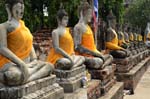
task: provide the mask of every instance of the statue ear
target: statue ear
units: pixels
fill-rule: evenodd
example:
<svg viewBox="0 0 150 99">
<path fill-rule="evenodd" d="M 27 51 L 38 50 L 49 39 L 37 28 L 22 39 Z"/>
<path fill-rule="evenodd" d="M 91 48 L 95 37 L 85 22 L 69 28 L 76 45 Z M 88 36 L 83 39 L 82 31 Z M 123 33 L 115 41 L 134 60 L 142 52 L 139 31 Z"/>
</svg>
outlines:
<svg viewBox="0 0 150 99">
<path fill-rule="evenodd" d="M 11 13 L 11 9 L 9 4 L 5 4 L 6 10 L 8 14 L 8 20 L 10 20 L 12 15 Z"/>
</svg>

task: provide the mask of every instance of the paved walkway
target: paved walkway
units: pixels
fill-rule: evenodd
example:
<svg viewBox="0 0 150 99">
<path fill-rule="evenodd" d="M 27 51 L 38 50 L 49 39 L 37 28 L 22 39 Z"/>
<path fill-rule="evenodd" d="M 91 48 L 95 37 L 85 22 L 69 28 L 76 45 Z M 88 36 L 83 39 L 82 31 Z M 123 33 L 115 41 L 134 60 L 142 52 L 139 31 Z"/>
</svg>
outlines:
<svg viewBox="0 0 150 99">
<path fill-rule="evenodd" d="M 145 73 L 137 86 L 135 90 L 135 94 L 133 95 L 129 95 L 125 96 L 125 98 L 123 99 L 150 99 L 150 68 L 149 68 L 146 73 Z"/>
</svg>

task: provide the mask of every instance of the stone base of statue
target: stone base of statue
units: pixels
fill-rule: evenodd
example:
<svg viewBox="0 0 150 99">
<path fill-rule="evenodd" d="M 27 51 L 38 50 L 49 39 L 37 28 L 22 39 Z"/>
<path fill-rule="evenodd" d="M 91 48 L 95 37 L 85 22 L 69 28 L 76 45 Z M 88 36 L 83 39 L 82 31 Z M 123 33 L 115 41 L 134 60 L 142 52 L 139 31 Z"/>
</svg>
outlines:
<svg viewBox="0 0 150 99">
<path fill-rule="evenodd" d="M 133 59 L 135 59 L 131 56 L 129 57 L 128 57 L 124 59 L 119 59 L 115 58 L 113 61 L 114 64 L 116 64 L 116 72 L 126 73 L 127 72 L 132 68 L 134 63 Z"/>
<path fill-rule="evenodd" d="M 59 86 L 56 82 L 56 77 L 55 75 L 51 75 L 51 76 L 43 78 L 43 79 L 36 80 L 23 85 L 10 87 L 8 86 L 7 86 L 0 88 L 0 99 L 63 99 L 64 97 L 64 92 L 63 88 Z"/>
<path fill-rule="evenodd" d="M 100 91 L 101 87 L 101 83 L 100 80 L 92 80 L 88 83 L 87 90 L 87 99 L 96 99 L 100 97 L 101 95 L 101 89 Z"/>
<path fill-rule="evenodd" d="M 91 78 L 94 79 L 104 80 L 108 78 L 110 75 L 114 75 L 114 71 L 116 70 L 116 65 L 114 64 L 107 66 L 103 69 L 101 70 L 89 70 L 90 75 L 91 73 Z"/>
<path fill-rule="evenodd" d="M 124 83 L 125 86 L 123 87 L 127 90 L 130 90 L 132 94 L 133 92 L 134 94 L 134 90 L 136 87 L 143 74 L 144 74 L 148 67 L 150 63 L 150 57 L 147 57 L 147 58 L 143 60 L 135 66 L 127 73 L 116 73 L 117 81 L 125 82 Z"/>
<path fill-rule="evenodd" d="M 92 79 L 96 79 L 101 80 L 101 92 L 103 95 L 107 93 L 115 83 L 116 81 L 114 75 L 114 73 L 116 69 L 116 65 L 115 64 L 111 64 L 113 65 L 107 66 L 103 69 L 101 70 L 89 70 L 89 72 L 91 75 Z"/>
<path fill-rule="evenodd" d="M 98 99 L 101 95 L 100 87 L 101 88 L 100 86 L 101 84 L 100 80 L 92 80 L 90 81 L 89 81 L 86 87 L 77 89 L 75 92 L 71 93 L 65 93 L 64 99 Z"/>
<path fill-rule="evenodd" d="M 83 77 L 87 76 L 86 75 L 85 68 L 84 64 L 83 66 L 76 67 L 71 69 L 72 70 L 60 70 L 56 69 L 55 72 L 55 73 L 57 77 L 57 83 L 60 83 L 58 84 L 64 88 L 64 92 L 67 93 L 71 93 L 78 89 L 79 88 L 83 87 L 82 86 L 82 81 Z"/>
<path fill-rule="evenodd" d="M 102 95 L 104 95 L 113 87 L 116 82 L 116 79 L 114 78 L 110 78 L 112 79 L 108 79 L 110 80 L 106 83 L 102 83 L 101 87 L 101 91 Z"/>
<path fill-rule="evenodd" d="M 121 82 L 116 82 L 110 90 L 104 95 L 97 99 L 123 99 L 124 93 L 123 94 L 124 84 Z"/>
</svg>

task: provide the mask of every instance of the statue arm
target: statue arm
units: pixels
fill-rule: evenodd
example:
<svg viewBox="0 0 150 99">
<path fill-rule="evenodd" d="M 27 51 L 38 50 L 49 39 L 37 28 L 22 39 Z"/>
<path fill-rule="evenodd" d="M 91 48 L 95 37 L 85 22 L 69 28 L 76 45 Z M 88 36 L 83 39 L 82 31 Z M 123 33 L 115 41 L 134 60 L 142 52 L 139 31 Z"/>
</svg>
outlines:
<svg viewBox="0 0 150 99">
<path fill-rule="evenodd" d="M 82 40 L 82 33 L 81 29 L 80 29 L 77 27 L 75 27 L 74 30 L 74 40 L 75 46 L 75 50 L 82 54 L 86 54 L 91 55 L 96 57 L 100 57 L 100 58 L 104 59 L 102 54 L 92 51 L 82 46 L 81 42 Z"/>
<path fill-rule="evenodd" d="M 6 30 L 4 25 L 0 25 L 0 54 L 8 59 L 14 63 L 17 64 L 17 65 L 22 72 L 23 74 L 24 79 L 28 77 L 28 72 L 26 64 L 11 51 L 7 48 L 7 30 Z"/>
<path fill-rule="evenodd" d="M 52 34 L 52 36 L 53 46 L 56 52 L 60 54 L 66 58 L 68 58 L 73 64 L 73 61 L 69 55 L 68 56 L 68 52 L 67 54 L 63 49 L 59 47 L 59 34 L 57 32 L 53 31 Z"/>
<path fill-rule="evenodd" d="M 37 58 L 35 51 L 33 46 L 30 54 L 30 58 L 32 59 L 29 60 L 33 61 L 38 59 Z"/>
</svg>

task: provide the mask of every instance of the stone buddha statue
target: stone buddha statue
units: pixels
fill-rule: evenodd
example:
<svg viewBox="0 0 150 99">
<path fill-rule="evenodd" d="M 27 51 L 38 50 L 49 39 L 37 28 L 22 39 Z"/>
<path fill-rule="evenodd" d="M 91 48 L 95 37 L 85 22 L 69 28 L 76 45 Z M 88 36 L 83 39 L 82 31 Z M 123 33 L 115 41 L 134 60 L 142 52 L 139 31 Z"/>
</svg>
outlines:
<svg viewBox="0 0 150 99">
<path fill-rule="evenodd" d="M 118 45 L 126 49 L 128 46 L 128 45 L 125 41 L 125 36 L 123 32 L 122 31 L 122 25 L 119 25 L 118 23 L 117 27 L 118 41 Z"/>
<path fill-rule="evenodd" d="M 130 40 L 129 42 L 129 36 L 128 31 L 129 33 L 128 29 L 128 25 L 126 23 L 124 26 L 124 32 L 125 38 L 125 42 L 129 45 Z"/>
<path fill-rule="evenodd" d="M 112 56 L 107 54 L 107 55 L 102 54 L 101 52 L 97 50 L 94 39 L 93 32 L 91 28 L 88 24 L 90 21 L 91 23 L 92 13 L 92 8 L 89 4 L 89 3 L 85 1 L 81 3 L 79 7 L 79 18 L 80 16 L 78 23 L 75 25 L 74 30 L 74 40 L 76 53 L 79 55 L 81 55 L 85 57 L 85 63 L 88 68 L 93 69 L 98 69 L 103 68 L 107 65 L 109 65 L 112 61 Z"/>
<path fill-rule="evenodd" d="M 44 77 L 49 76 L 49 75 L 53 69 L 53 65 L 50 64 L 45 62 L 39 61 L 37 61 L 37 58 L 32 44 L 33 42 L 33 37 L 29 30 L 25 25 L 23 20 L 20 19 L 23 17 L 24 11 L 24 4 L 23 0 L 6 0 L 5 5 L 6 5 L 6 9 L 8 13 L 8 21 L 4 22 L 5 23 L 0 24 L 0 84 L 4 85 L 8 85 L 12 86 L 24 84 L 24 83 L 39 79 Z"/>
<path fill-rule="evenodd" d="M 107 30 L 107 34 L 105 35 L 107 35 L 106 40 L 106 47 L 109 51 L 111 55 L 115 58 L 124 58 L 128 57 L 130 53 L 129 52 L 129 51 L 118 45 L 118 36 L 115 29 L 116 29 L 116 18 L 113 14 L 111 10 L 108 16 L 107 15 L 108 22 L 108 26 L 109 26 Z"/>
<path fill-rule="evenodd" d="M 72 69 L 70 68 L 80 66 L 84 63 L 85 59 L 83 56 L 75 55 L 74 48 L 74 44 L 73 39 L 71 35 L 70 30 L 67 26 L 68 22 L 68 16 L 67 12 L 63 9 L 62 8 L 58 11 L 57 16 L 58 27 L 52 31 L 52 37 L 53 47 L 54 48 L 50 49 L 50 52 L 47 58 L 47 61 L 53 64 L 54 64 L 56 69 L 67 70 Z"/>
<path fill-rule="evenodd" d="M 148 21 L 147 26 L 145 30 L 144 41 L 147 47 L 150 47 L 150 23 Z"/>
</svg>

